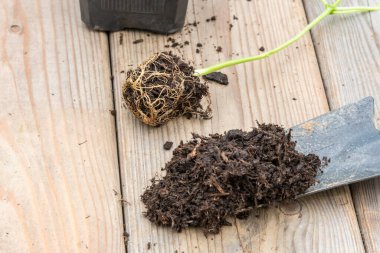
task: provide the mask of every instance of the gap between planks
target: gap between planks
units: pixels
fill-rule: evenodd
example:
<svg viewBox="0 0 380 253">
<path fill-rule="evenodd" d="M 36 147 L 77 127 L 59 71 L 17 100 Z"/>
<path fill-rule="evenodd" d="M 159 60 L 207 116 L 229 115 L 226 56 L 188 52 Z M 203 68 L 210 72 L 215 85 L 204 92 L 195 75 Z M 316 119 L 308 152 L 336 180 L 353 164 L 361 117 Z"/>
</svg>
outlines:
<svg viewBox="0 0 380 253">
<path fill-rule="evenodd" d="M 117 109 L 116 107 L 115 90 L 115 81 L 112 63 L 111 46 L 111 37 L 110 39 L 111 33 L 107 31 L 108 52 L 109 60 L 109 64 L 111 76 L 112 92 L 114 122 L 115 128 L 116 145 L 117 157 L 119 173 L 119 181 L 120 203 L 123 215 L 124 214 L 124 210 L 125 206 L 128 202 L 124 198 L 123 187 L 121 162 L 119 142 L 118 140 L 119 138 L 119 134 L 117 124 L 117 120 L 120 114 Z M 124 241 L 125 247 L 125 252 L 128 253 L 128 234 L 126 230 L 125 221 L 125 217 L 126 216 L 122 215 L 123 231 L 122 237 Z"/>
</svg>

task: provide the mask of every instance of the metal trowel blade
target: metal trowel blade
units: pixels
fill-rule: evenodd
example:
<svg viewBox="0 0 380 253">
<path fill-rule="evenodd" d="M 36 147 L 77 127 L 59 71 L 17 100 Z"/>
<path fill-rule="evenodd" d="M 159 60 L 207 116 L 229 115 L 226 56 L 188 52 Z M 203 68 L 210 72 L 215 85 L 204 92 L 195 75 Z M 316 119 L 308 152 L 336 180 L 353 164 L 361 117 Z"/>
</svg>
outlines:
<svg viewBox="0 0 380 253">
<path fill-rule="evenodd" d="M 380 133 L 375 127 L 373 118 L 374 116 L 374 99 L 371 97 L 367 97 L 354 104 L 351 104 L 308 121 L 292 128 L 292 132 L 293 140 L 297 141 L 297 150 L 305 154 L 312 153 L 317 154 L 320 158 L 327 157 L 330 161 L 327 166 L 323 168 L 323 172 L 317 176 L 318 183 L 308 189 L 302 196 L 361 181 L 380 176 Z"/>
</svg>

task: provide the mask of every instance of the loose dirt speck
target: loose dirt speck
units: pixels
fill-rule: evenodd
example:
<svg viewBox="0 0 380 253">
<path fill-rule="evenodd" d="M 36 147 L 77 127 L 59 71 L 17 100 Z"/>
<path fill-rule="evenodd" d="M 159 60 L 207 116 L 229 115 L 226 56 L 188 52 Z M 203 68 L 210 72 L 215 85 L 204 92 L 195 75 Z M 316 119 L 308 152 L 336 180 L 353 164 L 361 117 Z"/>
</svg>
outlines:
<svg viewBox="0 0 380 253">
<path fill-rule="evenodd" d="M 143 42 L 145 40 L 141 39 L 136 39 L 138 40 L 134 40 L 133 43 L 134 44 L 138 44 Z"/>
<path fill-rule="evenodd" d="M 166 150 L 170 150 L 172 148 L 173 144 L 174 143 L 170 141 L 166 141 L 164 145 L 163 146 L 164 149 Z"/>
<path fill-rule="evenodd" d="M 228 85 L 229 81 L 228 80 L 228 76 L 225 74 L 221 72 L 214 72 L 203 76 L 205 79 L 217 82 L 218 83 L 224 85 Z"/>
</svg>

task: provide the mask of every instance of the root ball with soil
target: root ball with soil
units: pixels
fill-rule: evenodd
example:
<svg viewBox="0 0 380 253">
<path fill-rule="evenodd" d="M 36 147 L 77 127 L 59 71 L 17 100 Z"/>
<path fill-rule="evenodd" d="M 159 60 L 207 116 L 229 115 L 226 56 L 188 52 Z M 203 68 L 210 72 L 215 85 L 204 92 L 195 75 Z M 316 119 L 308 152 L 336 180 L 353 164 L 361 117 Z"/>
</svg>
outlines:
<svg viewBox="0 0 380 253">
<path fill-rule="evenodd" d="M 134 115 L 144 123 L 153 126 L 159 126 L 164 124 L 170 120 L 183 115 L 187 115 L 198 116 L 202 118 L 211 118 L 211 113 L 210 100 L 208 86 L 200 81 L 199 77 L 194 76 L 194 69 L 180 58 L 174 55 L 170 52 L 162 52 L 154 55 L 136 68 L 127 72 L 127 77 L 122 89 L 124 101 L 127 107 L 132 111 Z"/>
</svg>

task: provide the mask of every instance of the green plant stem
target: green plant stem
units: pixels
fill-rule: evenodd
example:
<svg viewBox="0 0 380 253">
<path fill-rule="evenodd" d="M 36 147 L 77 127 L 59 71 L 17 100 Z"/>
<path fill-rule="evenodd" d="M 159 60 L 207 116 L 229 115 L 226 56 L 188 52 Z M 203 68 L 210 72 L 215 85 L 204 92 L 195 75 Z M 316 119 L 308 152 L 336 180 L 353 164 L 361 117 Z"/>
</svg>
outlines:
<svg viewBox="0 0 380 253">
<path fill-rule="evenodd" d="M 194 75 L 199 76 L 205 75 L 219 70 L 228 67 L 243 63 L 259 60 L 266 58 L 288 47 L 295 42 L 301 38 L 326 17 L 332 14 L 343 14 L 357 12 L 373 11 L 380 10 L 379 8 L 380 6 L 372 7 L 337 7 L 342 0 L 337 0 L 332 4 L 328 4 L 326 1 L 322 0 L 323 3 L 325 3 L 325 10 L 316 18 L 310 23 L 300 32 L 295 36 L 283 44 L 265 53 L 259 55 L 227 61 L 225 62 L 210 66 L 210 67 L 200 69 L 196 69 Z"/>
<path fill-rule="evenodd" d="M 258 55 L 250 57 L 233 60 L 228 61 L 218 64 L 211 66 L 207 68 L 195 70 L 195 74 L 199 76 L 208 74 L 227 67 L 247 62 L 264 59 L 286 48 L 298 40 L 302 37 L 315 26 L 327 16 L 334 10 L 332 7 L 327 7 L 322 14 L 321 14 L 309 24 L 299 33 L 294 37 L 289 40 L 283 44 L 265 53 Z"/>
<path fill-rule="evenodd" d="M 348 14 L 364 12 L 376 11 L 380 10 L 380 5 L 373 7 L 355 6 L 357 7 L 339 7 L 335 8 L 332 14 Z"/>
</svg>

